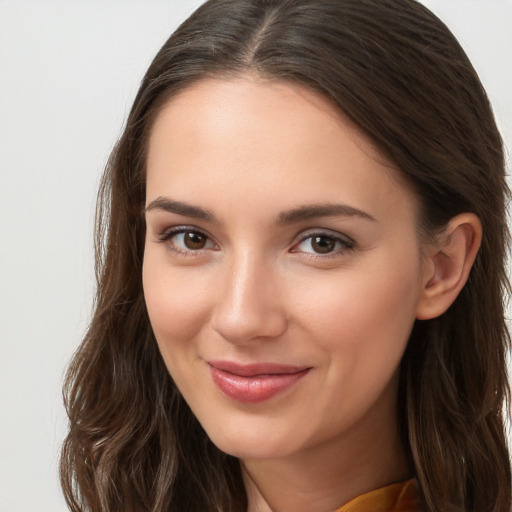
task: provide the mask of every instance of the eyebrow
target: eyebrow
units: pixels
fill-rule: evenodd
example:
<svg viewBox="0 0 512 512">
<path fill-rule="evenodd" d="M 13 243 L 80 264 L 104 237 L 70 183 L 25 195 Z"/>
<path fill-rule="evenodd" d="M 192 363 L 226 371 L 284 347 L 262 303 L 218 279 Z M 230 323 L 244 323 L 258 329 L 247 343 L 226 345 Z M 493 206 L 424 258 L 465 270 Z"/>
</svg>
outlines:
<svg viewBox="0 0 512 512">
<path fill-rule="evenodd" d="M 329 203 L 324 204 L 319 204 L 307 205 L 285 211 L 279 214 L 276 220 L 276 224 L 281 225 L 294 223 L 318 217 L 357 217 L 374 222 L 377 222 L 373 216 L 364 211 L 345 204 Z"/>
<path fill-rule="evenodd" d="M 159 197 L 154 200 L 145 208 L 145 212 L 156 210 L 162 210 L 171 213 L 179 214 L 180 215 L 217 223 L 218 222 L 214 215 L 209 211 L 202 208 L 178 201 L 163 197 Z"/>
<path fill-rule="evenodd" d="M 326 203 L 324 204 L 318 204 L 306 205 L 281 212 L 275 219 L 275 225 L 293 224 L 302 221 L 319 217 L 357 217 L 374 222 L 377 222 L 373 216 L 366 212 L 357 208 L 348 205 L 335 203 Z M 220 223 L 210 211 L 197 206 L 163 197 L 158 197 L 149 204 L 145 209 L 146 212 L 154 210 L 162 210 L 167 212 L 216 223 Z"/>
</svg>

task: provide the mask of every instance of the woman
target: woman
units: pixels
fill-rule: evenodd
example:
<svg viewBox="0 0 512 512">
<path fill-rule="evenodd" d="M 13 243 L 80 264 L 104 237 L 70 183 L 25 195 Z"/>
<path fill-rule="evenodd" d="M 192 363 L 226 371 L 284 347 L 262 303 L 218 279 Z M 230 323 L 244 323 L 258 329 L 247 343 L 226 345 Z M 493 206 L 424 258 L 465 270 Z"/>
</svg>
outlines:
<svg viewBox="0 0 512 512">
<path fill-rule="evenodd" d="M 98 211 L 98 288 L 95 313 L 88 333 L 69 370 L 66 386 L 70 430 L 62 455 L 62 481 L 71 510 L 115 511 L 291 511 L 424 510 L 507 512 L 510 508 L 510 470 L 503 423 L 503 404 L 508 395 L 505 360 L 508 339 L 503 312 L 506 189 L 502 146 L 487 99 L 469 60 L 447 28 L 425 8 L 410 0 L 211 0 L 195 12 L 165 44 L 149 68 L 103 180 Z"/>
</svg>

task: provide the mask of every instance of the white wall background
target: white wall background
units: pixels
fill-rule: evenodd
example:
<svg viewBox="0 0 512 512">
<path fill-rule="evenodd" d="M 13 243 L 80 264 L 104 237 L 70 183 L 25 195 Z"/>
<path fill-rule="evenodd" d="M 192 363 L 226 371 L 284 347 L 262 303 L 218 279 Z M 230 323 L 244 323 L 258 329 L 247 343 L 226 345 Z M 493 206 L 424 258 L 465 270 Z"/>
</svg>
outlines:
<svg viewBox="0 0 512 512">
<path fill-rule="evenodd" d="M 66 425 L 60 391 L 65 366 L 79 342 L 88 320 L 93 292 L 92 230 L 95 195 L 102 168 L 121 128 L 141 78 L 152 57 L 175 27 L 201 2 L 197 0 L 60 0 L 0 0 L 0 512 L 64 512 L 66 508 L 58 486 L 57 460 Z M 499 124 L 510 151 L 512 141 L 512 67 L 509 60 L 512 48 L 512 0 L 424 0 L 454 31 L 472 59 L 494 105 Z"/>
</svg>

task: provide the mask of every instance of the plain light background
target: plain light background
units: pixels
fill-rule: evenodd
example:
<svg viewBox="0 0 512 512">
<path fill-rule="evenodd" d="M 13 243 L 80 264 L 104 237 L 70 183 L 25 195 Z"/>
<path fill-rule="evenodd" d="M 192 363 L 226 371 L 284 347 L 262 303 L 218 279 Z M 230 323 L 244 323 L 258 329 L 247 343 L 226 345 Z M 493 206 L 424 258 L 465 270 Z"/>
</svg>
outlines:
<svg viewBox="0 0 512 512">
<path fill-rule="evenodd" d="M 80 340 L 88 321 L 94 289 L 92 249 L 95 194 L 103 166 L 120 131 L 143 74 L 157 50 L 181 21 L 199 5 L 201 0 L 122 0 L 40 1 L 0 0 L 0 512 L 64 512 L 66 507 L 60 493 L 57 472 L 58 450 L 67 429 L 60 391 L 66 365 Z M 512 47 L 512 0 L 424 0 L 450 27 L 466 49 L 494 105 L 497 120 L 509 150 L 512 144 L 512 67 L 509 60 Z"/>
</svg>

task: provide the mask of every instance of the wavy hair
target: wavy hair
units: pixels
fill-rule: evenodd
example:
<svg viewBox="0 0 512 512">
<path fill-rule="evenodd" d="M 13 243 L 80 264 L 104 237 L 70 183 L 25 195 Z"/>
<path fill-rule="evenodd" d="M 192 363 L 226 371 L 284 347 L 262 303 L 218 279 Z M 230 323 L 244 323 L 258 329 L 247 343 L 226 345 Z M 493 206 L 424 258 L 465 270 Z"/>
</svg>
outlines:
<svg viewBox="0 0 512 512">
<path fill-rule="evenodd" d="M 424 510 L 431 512 L 509 512 L 511 507 L 510 461 L 504 430 L 504 416 L 509 395 L 505 357 L 509 339 L 504 319 L 504 297 L 508 287 L 504 264 L 508 240 L 506 217 L 507 188 L 502 144 L 485 91 L 458 41 L 435 15 L 414 0 L 210 0 L 185 21 L 159 51 L 142 81 L 122 135 L 110 157 L 101 185 L 97 210 L 96 257 L 97 290 L 91 324 L 68 369 L 64 393 L 70 428 L 61 454 L 61 481 L 68 504 L 73 512 L 206 512 L 243 512 L 247 505 L 238 460 L 221 452 L 210 441 L 177 390 L 161 358 L 149 322 L 143 296 L 141 273 L 145 228 L 142 210 L 145 197 L 145 160 L 148 137 L 156 115 L 173 94 L 206 77 L 255 73 L 265 78 L 299 84 L 323 96 L 358 125 L 415 189 L 421 205 L 421 229 L 433 234 L 460 212 L 474 212 L 483 224 L 483 242 L 467 284 L 449 310 L 439 318 L 416 322 L 401 365 L 398 419 L 404 444 L 419 484 Z"/>
</svg>

